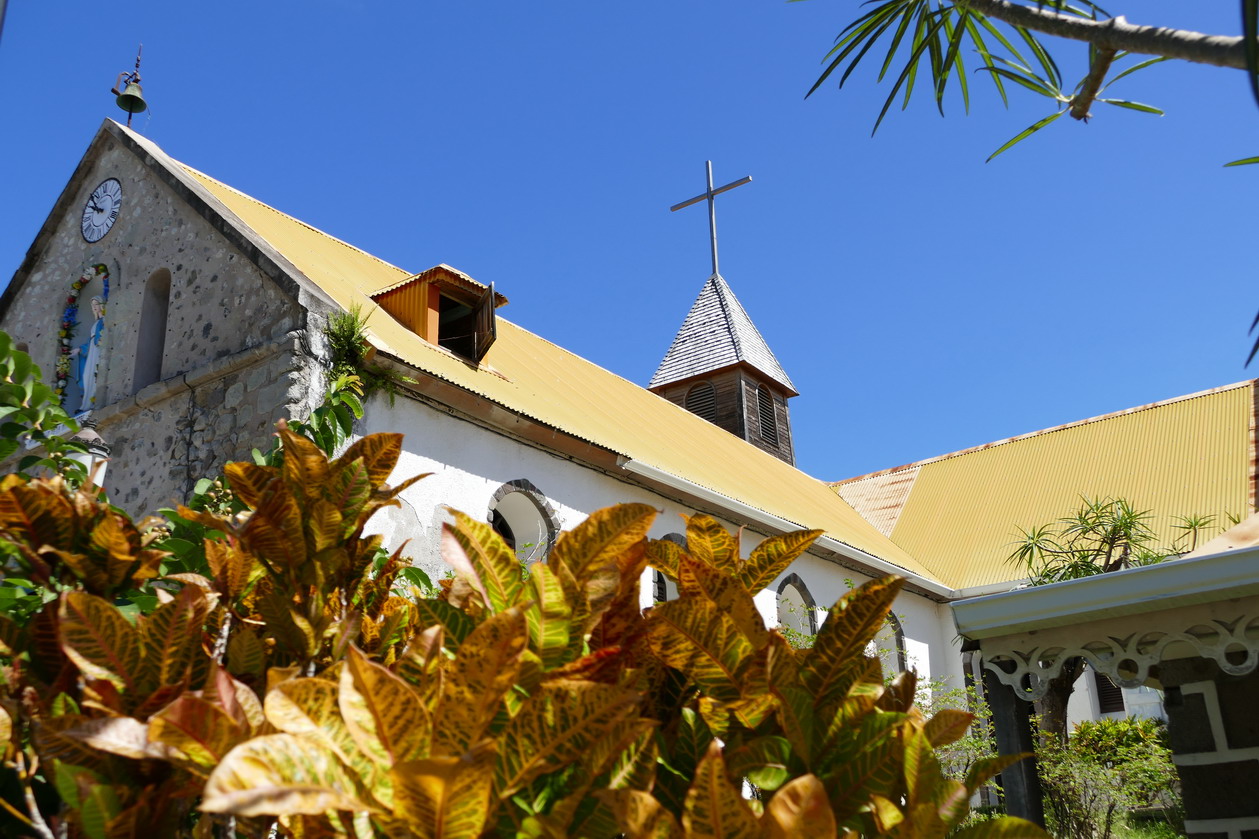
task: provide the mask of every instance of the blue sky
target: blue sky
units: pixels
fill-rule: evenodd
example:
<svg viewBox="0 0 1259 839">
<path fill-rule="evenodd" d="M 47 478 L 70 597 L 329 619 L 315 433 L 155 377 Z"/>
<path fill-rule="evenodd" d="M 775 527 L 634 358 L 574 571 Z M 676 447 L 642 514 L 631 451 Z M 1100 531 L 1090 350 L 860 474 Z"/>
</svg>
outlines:
<svg viewBox="0 0 1259 839">
<path fill-rule="evenodd" d="M 705 159 L 712 159 L 719 184 L 750 174 L 754 182 L 719 198 L 720 267 L 801 392 L 791 405 L 799 466 L 820 478 L 837 479 L 1247 378 L 1248 327 L 1259 303 L 1254 267 L 1254 205 L 1259 167 L 1221 168 L 1224 161 L 1259 154 L 1259 114 L 1240 72 L 1166 63 L 1119 82 L 1113 94 L 1164 107 L 1162 118 L 1108 108 L 1086 126 L 1065 119 L 987 165 L 988 153 L 1051 109 L 1047 100 L 1014 90 L 1008 111 L 974 73 L 971 115 L 954 99 L 944 120 L 922 95 L 869 136 L 886 90 L 860 71 L 842 92 L 830 85 L 805 100 L 834 36 L 859 8 L 852 0 L 646 0 L 638 3 L 332 0 L 114 4 L 11 0 L 0 45 L 0 72 L 9 80 L 0 225 L 0 282 L 7 283 L 102 119 L 121 116 L 108 90 L 144 42 L 144 91 L 153 108 L 133 125 L 173 156 L 399 266 L 417 271 L 443 261 L 496 286 L 512 300 L 502 315 L 633 381 L 646 383 L 709 272 L 706 216 L 701 206 L 670 214 L 667 207 L 702 190 Z M 1128 2 L 1131 22 L 1190 27 L 1223 35 L 1238 32 L 1236 0 Z M 1084 73 L 1084 48 L 1072 45 L 1059 54 L 1069 79 Z"/>
</svg>

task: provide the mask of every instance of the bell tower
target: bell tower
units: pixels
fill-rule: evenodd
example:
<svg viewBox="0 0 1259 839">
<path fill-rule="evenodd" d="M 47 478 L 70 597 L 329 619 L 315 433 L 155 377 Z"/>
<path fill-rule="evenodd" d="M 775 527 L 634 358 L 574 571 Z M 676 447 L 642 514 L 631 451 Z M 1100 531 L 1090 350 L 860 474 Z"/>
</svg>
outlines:
<svg viewBox="0 0 1259 839">
<path fill-rule="evenodd" d="M 794 456 L 787 399 L 798 395 L 793 384 L 725 280 L 717 273 L 707 280 L 647 388 L 794 466 Z"/>
<path fill-rule="evenodd" d="M 749 176 L 714 189 L 711 160 L 706 163 L 707 191 L 671 207 L 672 212 L 703 201 L 708 201 L 712 271 L 647 388 L 790 464 L 795 465 L 787 400 L 798 395 L 791 381 L 719 271 L 714 198 L 720 194 L 752 181 Z"/>
</svg>

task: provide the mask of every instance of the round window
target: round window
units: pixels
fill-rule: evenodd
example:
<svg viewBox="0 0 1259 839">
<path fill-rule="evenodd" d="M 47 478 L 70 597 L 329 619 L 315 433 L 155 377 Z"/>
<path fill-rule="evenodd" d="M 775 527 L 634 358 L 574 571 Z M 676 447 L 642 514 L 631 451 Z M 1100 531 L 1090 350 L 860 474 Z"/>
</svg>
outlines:
<svg viewBox="0 0 1259 839">
<path fill-rule="evenodd" d="M 545 498 L 535 489 L 523 489 L 510 485 L 508 491 L 498 493 L 490 511 L 489 522 L 494 529 L 515 552 L 519 560 L 524 563 L 536 562 L 545 558 L 558 532 L 554 517 Z"/>
</svg>

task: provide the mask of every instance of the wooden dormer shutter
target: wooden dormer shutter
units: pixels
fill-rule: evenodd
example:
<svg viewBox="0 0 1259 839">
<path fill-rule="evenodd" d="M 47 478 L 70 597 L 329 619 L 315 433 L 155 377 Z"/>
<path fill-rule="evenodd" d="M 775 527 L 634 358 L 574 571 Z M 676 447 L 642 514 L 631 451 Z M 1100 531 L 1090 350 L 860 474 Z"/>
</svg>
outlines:
<svg viewBox="0 0 1259 839">
<path fill-rule="evenodd" d="M 492 282 L 477 302 L 474 311 L 473 359 L 478 362 L 482 359 L 496 339 L 495 290 Z"/>
</svg>

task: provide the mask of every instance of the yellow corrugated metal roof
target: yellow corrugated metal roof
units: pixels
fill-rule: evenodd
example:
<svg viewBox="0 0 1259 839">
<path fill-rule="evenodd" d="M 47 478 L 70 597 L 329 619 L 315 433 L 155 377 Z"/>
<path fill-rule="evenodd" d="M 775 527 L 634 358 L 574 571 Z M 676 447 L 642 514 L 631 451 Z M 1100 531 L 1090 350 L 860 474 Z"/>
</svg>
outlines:
<svg viewBox="0 0 1259 839">
<path fill-rule="evenodd" d="M 1070 514 L 1079 506 L 1080 496 L 1125 498 L 1137 508 L 1154 511 L 1153 527 L 1163 541 L 1171 542 L 1175 515 L 1214 514 L 1218 525 L 1227 525 L 1226 513 L 1245 516 L 1251 504 L 1253 383 L 1246 382 L 1206 393 L 1027 436 L 906 467 L 918 471 L 890 534 L 894 542 L 932 569 L 943 582 L 955 588 L 994 583 L 1020 576 L 1019 570 L 1005 562 L 1018 528 L 1043 524 Z M 839 493 L 863 481 L 858 480 L 835 486 Z M 889 476 L 881 473 L 864 481 L 886 481 Z"/>
<path fill-rule="evenodd" d="M 821 482 L 654 394 L 500 318 L 497 340 L 478 369 L 427 342 L 392 319 L 369 296 L 406 280 L 411 274 L 317 230 L 195 170 L 184 167 L 197 182 L 341 307 L 362 306 L 371 340 L 381 350 L 430 375 L 443 379 L 535 420 L 804 527 L 822 529 L 836 539 L 927 578 L 936 579 L 922 564 L 879 532 Z"/>
</svg>

